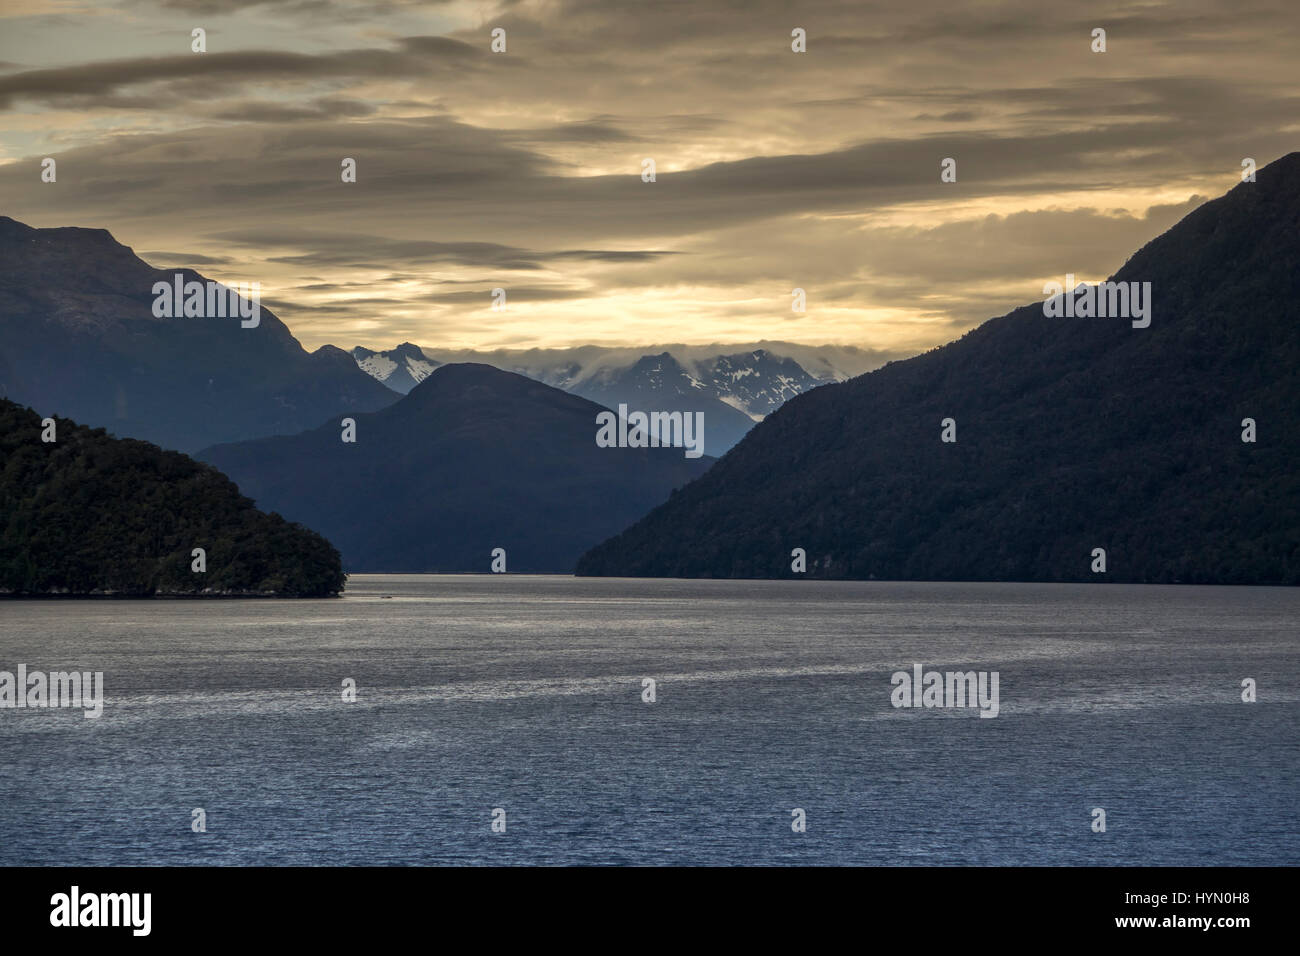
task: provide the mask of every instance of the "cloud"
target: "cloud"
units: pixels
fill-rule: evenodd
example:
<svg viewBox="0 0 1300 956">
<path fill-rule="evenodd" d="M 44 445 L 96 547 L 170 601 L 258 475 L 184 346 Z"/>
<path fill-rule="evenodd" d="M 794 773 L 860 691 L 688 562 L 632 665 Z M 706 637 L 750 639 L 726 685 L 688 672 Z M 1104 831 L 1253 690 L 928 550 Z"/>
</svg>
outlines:
<svg viewBox="0 0 1300 956">
<path fill-rule="evenodd" d="M 1033 299 L 1044 276 L 1108 272 L 1193 205 L 1234 185 L 1243 156 L 1266 162 L 1296 148 L 1293 52 L 1300 26 L 1281 0 L 1132 4 L 1111 0 L 1046 16 L 1038 0 L 958 7 L 935 0 L 863 8 L 858 0 L 821 0 L 795 8 L 770 0 L 613 4 L 600 0 L 542 0 L 484 5 L 319 0 L 274 4 L 235 0 L 176 0 L 130 8 L 108 0 L 90 29 L 81 18 L 6 20 L 0 60 L 40 65 L 0 74 L 0 108 L 8 109 L 0 165 L 0 209 L 38 225 L 100 225 L 135 247 L 194 250 L 191 260 L 295 303 L 295 332 L 311 345 L 354 330 L 423 329 L 421 341 L 499 342 L 806 337 L 897 350 L 934 346 L 978 321 Z M 483 323 L 483 290 L 518 279 L 537 295 L 509 319 Z M 171 55 L 196 14 L 211 20 L 210 53 Z M 34 188 L 43 156 L 59 160 L 58 184 Z M 809 292 L 808 315 L 791 319 L 788 293 L 797 284 Z M 489 29 L 507 29 L 509 53 L 489 53 Z M 1094 25 L 1108 29 L 1108 53 L 1089 50 Z M 792 27 L 807 29 L 808 53 L 790 52 Z M 957 182 L 940 182 L 939 161 L 956 158 Z M 340 182 L 342 158 L 357 161 L 357 183 Z M 641 182 L 641 161 L 656 160 L 656 183 Z"/>
<path fill-rule="evenodd" d="M 408 267 L 446 263 L 480 268 L 491 267 L 507 270 L 534 270 L 549 262 L 568 260 L 633 263 L 647 262 L 676 253 L 657 250 L 569 250 L 541 251 L 484 242 L 447 242 L 413 239 L 396 239 L 375 235 L 303 232 L 213 233 L 212 238 L 235 244 L 263 249 L 286 246 L 306 250 L 290 254 L 267 256 L 266 261 L 292 264 L 305 267 L 343 267 L 364 268 L 376 265 Z"/>
<path fill-rule="evenodd" d="M 204 86 L 194 92 L 208 99 L 219 89 L 233 90 L 255 81 L 418 76 L 444 69 L 465 70 L 488 52 L 445 37 L 407 37 L 400 42 L 398 50 L 373 48 L 355 49 L 321 55 L 265 50 L 195 53 L 172 56 L 101 61 L 60 68 L 29 70 L 0 76 L 0 108 L 8 109 L 21 99 L 57 104 L 62 98 L 82 98 L 78 106 L 112 106 L 114 101 L 105 97 L 131 86 L 202 79 Z"/>
<path fill-rule="evenodd" d="M 334 118 L 370 116 L 377 111 L 377 107 L 366 102 L 340 97 L 326 97 L 301 105 L 247 101 L 227 105 L 212 114 L 213 118 L 235 122 L 282 123 L 312 120 L 317 121 Z"/>
<path fill-rule="evenodd" d="M 214 256 L 191 253 L 150 251 L 136 253 L 141 258 L 153 265 L 194 267 L 198 266 L 223 265 L 230 263 L 229 257 Z"/>
</svg>

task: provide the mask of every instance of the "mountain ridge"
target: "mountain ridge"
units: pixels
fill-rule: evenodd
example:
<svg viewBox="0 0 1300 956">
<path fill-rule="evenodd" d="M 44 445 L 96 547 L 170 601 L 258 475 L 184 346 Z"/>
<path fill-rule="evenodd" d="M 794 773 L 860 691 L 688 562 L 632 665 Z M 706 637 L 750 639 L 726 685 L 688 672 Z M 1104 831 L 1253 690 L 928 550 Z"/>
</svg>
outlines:
<svg viewBox="0 0 1300 956">
<path fill-rule="evenodd" d="M 932 351 L 792 398 L 703 476 L 629 529 L 584 554 L 578 574 L 794 578 L 792 549 L 806 549 L 806 577 L 1300 584 L 1300 492 L 1294 464 L 1300 459 L 1300 405 L 1296 402 L 1300 336 L 1296 299 L 1300 292 L 1300 153 L 1291 153 L 1197 210 L 1129 257 L 1110 279 L 1153 283 L 1151 327 L 1133 329 L 1127 319 L 1048 318 L 1041 302 L 1011 311 Z M 1241 442 L 1246 417 L 1258 421 L 1258 442 Z M 956 443 L 941 442 L 943 420 L 955 419 Z M 1106 550 L 1107 570 L 1094 574 L 1094 548 Z"/>
<path fill-rule="evenodd" d="M 178 273 L 186 283 L 210 281 L 191 268 L 155 269 L 105 230 L 76 227 L 35 228 L 0 216 L 0 370 L 0 394 L 34 408 L 185 452 L 230 439 L 299 431 L 343 410 L 373 410 L 395 401 L 395 395 L 361 371 L 332 345 L 307 353 L 273 311 L 262 305 L 256 327 L 242 327 L 240 318 L 162 318 L 154 314 L 154 283 L 172 283 Z"/>
<path fill-rule="evenodd" d="M 505 548 L 508 571 L 569 572 L 583 550 L 632 521 L 710 465 L 713 458 L 686 459 L 682 448 L 600 448 L 596 443 L 600 405 L 529 378 L 479 363 L 443 364 L 392 407 L 354 416 L 356 442 L 343 442 L 342 421 L 331 421 L 303 434 L 208 447 L 198 456 L 232 477 L 257 502 L 326 535 L 340 549 L 348 571 L 455 572 L 488 571 L 494 548 Z"/>
<path fill-rule="evenodd" d="M 574 349 L 533 350 L 520 353 L 463 353 L 461 358 L 518 373 L 589 399 L 613 410 L 624 404 L 630 411 L 704 412 L 710 454 L 721 454 L 738 442 L 752 426 L 788 398 L 824 383 L 804 370 L 793 357 L 775 355 L 763 348 L 712 355 L 700 353 L 694 359 L 680 349 L 648 350 L 632 359 L 630 350 L 585 347 Z M 434 351 L 405 342 L 393 349 L 380 353 L 357 345 L 351 352 L 359 367 L 387 386 L 405 394 L 442 362 Z"/>
</svg>

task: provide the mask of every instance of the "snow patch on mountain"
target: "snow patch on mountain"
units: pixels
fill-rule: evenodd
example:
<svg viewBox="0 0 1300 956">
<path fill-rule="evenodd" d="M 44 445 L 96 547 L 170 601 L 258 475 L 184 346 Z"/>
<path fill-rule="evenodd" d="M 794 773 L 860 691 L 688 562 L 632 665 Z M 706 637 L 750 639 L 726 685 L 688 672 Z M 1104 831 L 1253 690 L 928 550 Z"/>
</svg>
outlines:
<svg viewBox="0 0 1300 956">
<path fill-rule="evenodd" d="M 413 377 L 417 383 L 423 381 L 432 372 L 438 367 L 438 364 L 411 358 L 407 362 L 409 374 Z"/>
<path fill-rule="evenodd" d="M 366 358 L 357 359 L 360 368 L 381 382 L 388 378 L 399 365 L 378 352 Z"/>
<path fill-rule="evenodd" d="M 748 416 L 756 423 L 762 420 L 764 416 L 754 414 L 747 409 L 744 403 L 741 399 L 734 395 L 719 396 L 721 401 Z"/>
<path fill-rule="evenodd" d="M 713 449 L 719 453 L 792 397 L 824 383 L 842 381 L 906 355 L 835 346 L 811 346 L 780 342 L 763 342 L 747 345 L 616 347 L 590 346 L 556 349 L 445 350 L 404 343 L 389 351 L 376 352 L 359 346 L 351 351 L 359 366 L 390 388 L 406 394 L 442 364 L 481 363 L 520 374 L 613 408 L 623 400 L 640 409 L 705 410 L 712 434 L 722 445 Z"/>
</svg>

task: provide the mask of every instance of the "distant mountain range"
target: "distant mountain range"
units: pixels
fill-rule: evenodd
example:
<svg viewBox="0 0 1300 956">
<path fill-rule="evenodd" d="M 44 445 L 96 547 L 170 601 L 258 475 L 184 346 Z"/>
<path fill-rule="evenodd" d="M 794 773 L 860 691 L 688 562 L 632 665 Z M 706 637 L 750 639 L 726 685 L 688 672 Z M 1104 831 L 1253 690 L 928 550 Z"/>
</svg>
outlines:
<svg viewBox="0 0 1300 956">
<path fill-rule="evenodd" d="M 653 351 L 590 346 L 569 349 L 429 352 L 407 342 L 387 352 L 354 347 L 351 363 L 340 349 L 328 345 L 308 354 L 274 313 L 262 306 L 256 327 L 242 327 L 239 318 L 158 318 L 154 313 L 154 285 L 160 281 L 208 282 L 191 268 L 155 269 L 104 230 L 76 228 L 36 229 L 0 216 L 0 395 L 35 408 L 184 451 L 236 440 L 303 431 L 344 413 L 374 411 L 397 401 L 444 363 L 480 362 L 513 371 L 617 409 L 705 412 L 707 451 L 718 455 L 733 446 L 752 426 L 792 396 L 881 364 L 888 355 L 850 347 L 815 347 L 776 342 L 724 353 L 707 346 L 665 346 Z"/>
<path fill-rule="evenodd" d="M 705 415 L 708 452 L 719 455 L 732 447 L 760 420 L 794 396 L 829 381 L 839 381 L 884 362 L 884 354 L 848 347 L 810 347 L 778 342 L 734 352 L 712 352 L 704 347 L 668 346 L 645 351 L 588 346 L 569 349 L 444 353 L 407 343 L 382 353 L 358 346 L 351 351 L 360 368 L 393 390 L 406 393 L 444 362 L 477 362 L 516 372 L 615 409 L 624 403 L 629 410 L 700 411 Z M 797 352 L 819 372 L 810 375 L 791 354 Z"/>
<path fill-rule="evenodd" d="M 626 531 L 586 553 L 577 573 L 595 575 L 1298 584 L 1300 576 L 1300 153 L 1291 153 L 1192 213 L 1129 259 L 1111 281 L 1150 283 L 1149 319 L 1048 316 L 1041 301 L 991 320 L 951 344 L 845 382 L 815 389 L 788 401 L 706 474 Z M 806 551 L 806 572 L 794 571 L 794 548 Z"/>
<path fill-rule="evenodd" d="M 127 596 L 202 595 L 323 597 L 337 594 L 345 583 L 338 552 L 318 534 L 257 510 L 224 475 L 183 455 L 138 440 L 118 439 L 59 417 L 47 425 L 36 412 L 0 398 L 0 596 L 103 595 Z"/>
<path fill-rule="evenodd" d="M 258 504 L 323 533 L 339 548 L 348 571 L 490 571 L 493 550 L 503 548 L 508 572 L 570 572 L 581 552 L 621 529 L 707 469 L 714 458 L 687 458 L 682 448 L 597 447 L 597 404 L 528 378 L 485 365 L 451 364 L 438 367 L 396 404 L 375 413 L 354 415 L 355 442 L 345 442 L 342 421 L 334 420 L 303 434 L 215 446 L 199 456 L 232 477 Z"/>
<path fill-rule="evenodd" d="M 242 327 L 240 318 L 157 318 L 153 312 L 155 282 L 172 282 L 179 272 L 186 282 L 207 280 L 191 269 L 154 269 L 104 230 L 76 228 L 36 229 L 0 216 L 0 395 L 33 408 L 187 452 L 218 442 L 267 435 L 296 433 L 342 413 L 378 410 L 398 397 L 358 369 L 349 355 L 329 345 L 308 354 L 274 314 L 262 306 L 256 327 Z"/>
<path fill-rule="evenodd" d="M 158 289 L 198 283 L 224 295 L 227 290 L 189 268 L 155 269 L 102 229 L 36 229 L 0 216 L 0 395 L 37 410 L 183 451 L 198 452 L 227 471 L 259 503 L 330 536 L 351 569 L 486 571 L 493 548 L 506 548 L 511 571 L 570 571 L 581 552 L 626 526 L 703 472 L 758 421 L 792 396 L 882 362 L 881 355 L 857 349 L 766 343 L 732 351 L 706 346 L 667 346 L 655 351 L 595 347 L 482 353 L 487 363 L 466 363 L 464 351 L 431 355 L 408 342 L 386 353 L 357 348 L 351 356 L 330 345 L 308 354 L 274 313 L 262 305 L 254 323 L 237 316 L 203 317 L 159 310 Z M 687 458 L 681 449 L 599 447 L 596 440 L 598 412 L 625 405 L 629 412 L 704 413 L 703 458 Z M 142 594 L 159 579 L 144 555 L 128 577 Z M 338 440 L 343 418 L 356 420 L 357 443 Z M 269 568 L 265 578 L 238 576 L 252 588 L 278 580 Z M 86 474 L 86 481 L 118 488 L 111 477 Z M 65 542 L 72 563 L 86 557 L 72 542 Z M 25 565 L 9 569 L 25 581 L 35 572 Z"/>
<path fill-rule="evenodd" d="M 877 366 L 892 355 L 848 347 L 817 347 L 778 342 L 730 347 L 673 345 L 640 350 L 589 346 L 569 349 L 429 352 L 407 342 L 387 352 L 355 347 L 351 356 L 328 344 L 308 354 L 276 315 L 262 305 L 255 327 L 242 327 L 239 318 L 158 317 L 154 312 L 156 282 L 208 283 L 206 277 L 188 268 L 155 269 L 102 229 L 68 228 L 37 229 L 0 216 L 0 395 L 37 409 L 187 452 L 214 444 L 304 431 L 343 414 L 375 411 L 395 402 L 443 364 L 479 362 L 522 374 L 616 409 L 705 412 L 707 452 L 718 455 L 733 446 L 752 426 L 792 396 Z"/>
</svg>

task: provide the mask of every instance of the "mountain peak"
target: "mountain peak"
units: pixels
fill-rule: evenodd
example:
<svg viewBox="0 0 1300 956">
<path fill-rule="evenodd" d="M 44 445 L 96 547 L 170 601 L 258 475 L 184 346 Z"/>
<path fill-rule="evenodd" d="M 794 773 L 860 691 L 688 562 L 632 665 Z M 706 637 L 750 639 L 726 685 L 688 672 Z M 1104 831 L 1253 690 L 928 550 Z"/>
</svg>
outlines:
<svg viewBox="0 0 1300 956">
<path fill-rule="evenodd" d="M 432 371 L 408 393 L 407 400 L 399 404 L 404 407 L 416 408 L 451 402 L 515 401 L 522 402 L 540 401 L 564 404 L 572 407 L 576 403 L 590 407 L 593 415 L 600 408 L 594 403 L 554 388 L 520 374 L 503 370 L 487 364 L 466 362 L 440 365 Z"/>
<path fill-rule="evenodd" d="M 399 356 L 405 358 L 412 358 L 423 361 L 427 361 L 428 359 L 420 348 L 412 343 L 408 342 L 403 342 L 390 351 L 390 356 Z"/>
</svg>

